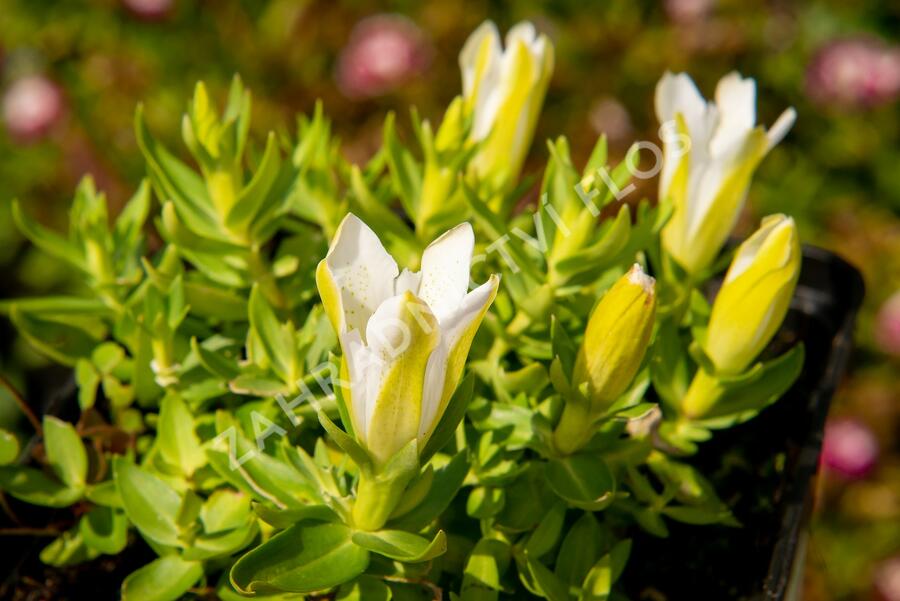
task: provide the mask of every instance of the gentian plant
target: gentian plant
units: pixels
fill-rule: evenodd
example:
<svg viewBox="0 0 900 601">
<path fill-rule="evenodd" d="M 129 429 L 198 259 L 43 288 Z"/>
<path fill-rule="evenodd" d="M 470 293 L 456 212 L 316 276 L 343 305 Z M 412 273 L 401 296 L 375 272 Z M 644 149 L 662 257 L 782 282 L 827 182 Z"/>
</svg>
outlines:
<svg viewBox="0 0 900 601">
<path fill-rule="evenodd" d="M 198 586 L 221 597 L 340 599 L 447 598 L 471 601 L 533 595 L 557 601 L 617 599 L 616 581 L 627 568 L 631 537 L 640 530 L 665 538 L 670 522 L 739 524 L 707 478 L 689 462 L 699 445 L 730 426 L 750 419 L 784 393 L 803 368 L 802 345 L 776 357 L 766 350 L 785 316 L 800 270 L 799 234 L 791 218 L 773 214 L 734 251 L 724 250 L 757 163 L 791 126 L 791 110 L 768 132 L 755 124 L 755 83 L 732 73 L 720 82 L 714 104 L 706 104 L 687 75 L 663 75 L 656 98 L 664 146 L 658 202 L 628 198 L 639 145 L 618 166 L 609 166 L 602 136 L 584 166 L 574 166 L 565 137 L 551 140 L 538 201 L 520 210 L 520 174 L 553 68 L 553 45 L 528 22 L 511 29 L 504 46 L 493 23 L 475 31 L 460 55 L 463 94 L 450 104 L 437 130 L 412 112 L 413 145 L 402 142 L 393 114 L 386 119 L 382 148 L 363 166 L 344 160 L 321 108 L 300 120 L 296 137 L 271 134 L 262 142 L 248 137 L 251 97 L 236 77 L 222 113 L 200 83 L 182 121 L 184 149 L 168 149 L 155 139 L 138 108 L 134 127 L 148 176 L 113 222 L 105 198 L 87 178 L 76 191 L 68 234 L 53 233 L 33 220 L 26 202 L 13 205 L 14 222 L 33 244 L 81 273 L 83 285 L 74 295 L 4 301 L 0 307 L 27 341 L 74 372 L 80 416 L 73 424 L 49 415 L 34 424 L 41 444 L 21 454 L 14 436 L 4 433 L 0 490 L 21 502 L 64 509 L 70 527 L 40 552 L 44 563 L 61 567 L 115 554 L 141 539 L 158 556 L 122 582 L 124 600 L 176 599 Z M 710 301 L 707 283 L 729 264 L 717 295 Z"/>
</svg>

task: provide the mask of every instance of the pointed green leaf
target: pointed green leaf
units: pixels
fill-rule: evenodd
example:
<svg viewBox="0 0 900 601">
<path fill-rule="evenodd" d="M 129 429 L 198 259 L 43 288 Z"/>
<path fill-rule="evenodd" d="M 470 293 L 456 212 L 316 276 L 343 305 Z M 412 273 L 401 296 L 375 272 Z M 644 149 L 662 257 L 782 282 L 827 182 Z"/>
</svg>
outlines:
<svg viewBox="0 0 900 601">
<path fill-rule="evenodd" d="M 31 468 L 19 466 L 0 466 L 0 490 L 7 492 L 14 497 L 30 504 L 51 507 L 66 507 L 78 501 L 82 495 L 82 490 L 68 487 L 38 470 Z"/>
<path fill-rule="evenodd" d="M 416 563 L 428 561 L 446 552 L 447 546 L 446 536 L 441 529 L 431 541 L 415 534 L 399 530 L 383 530 L 374 532 L 353 532 L 352 541 L 363 548 L 386 557 L 407 563 Z"/>
<path fill-rule="evenodd" d="M 206 464 L 206 457 L 195 431 L 194 418 L 183 399 L 177 394 L 171 393 L 162 398 L 157 429 L 157 446 L 162 457 L 168 464 L 181 470 L 185 476 L 190 476 L 198 469 Z"/>
<path fill-rule="evenodd" d="M 61 481 L 68 486 L 75 489 L 82 489 L 85 485 L 88 467 L 86 450 L 82 441 L 72 425 L 52 416 L 45 416 L 43 422 L 44 443 L 49 464 Z"/>
<path fill-rule="evenodd" d="M 611 502 L 615 491 L 615 481 L 610 470 L 600 457 L 584 454 L 580 454 L 553 460 L 547 464 L 546 472 L 548 485 L 562 499 L 577 507 L 589 510 L 600 510 Z"/>
<path fill-rule="evenodd" d="M 231 582 L 239 592 L 246 594 L 280 591 L 306 593 L 324 590 L 349 582 L 364 572 L 369 563 L 369 552 L 353 543 L 352 532 L 347 526 L 337 523 L 301 522 L 276 535 L 240 558 L 233 566 L 230 574 Z"/>
<path fill-rule="evenodd" d="M 117 554 L 125 548 L 127 540 L 128 521 L 123 511 L 99 506 L 93 508 L 81 518 L 78 525 L 79 531 L 86 545 L 103 553 L 113 555 Z"/>
<path fill-rule="evenodd" d="M 175 601 L 183 596 L 203 575 L 202 563 L 194 561 L 186 561 L 176 555 L 169 555 L 159 558 L 130 574 L 124 581 L 122 585 L 122 601 Z"/>
<path fill-rule="evenodd" d="M 182 504 L 181 496 L 160 478 L 137 466 L 127 459 L 116 456 L 113 460 L 113 471 L 118 491 L 129 519 L 145 537 L 157 543 L 169 546 L 178 546 L 182 544 L 179 538 L 180 531 L 177 522 Z"/>
</svg>

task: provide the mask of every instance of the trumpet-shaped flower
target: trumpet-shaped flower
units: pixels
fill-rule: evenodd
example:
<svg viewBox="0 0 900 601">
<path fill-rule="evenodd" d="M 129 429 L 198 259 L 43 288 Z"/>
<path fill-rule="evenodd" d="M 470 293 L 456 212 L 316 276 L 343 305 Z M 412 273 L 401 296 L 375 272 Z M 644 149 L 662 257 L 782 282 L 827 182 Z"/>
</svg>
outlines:
<svg viewBox="0 0 900 601">
<path fill-rule="evenodd" d="M 467 293 L 474 242 L 472 227 L 466 222 L 440 236 L 423 252 L 421 272 L 400 271 L 371 228 L 350 213 L 342 222 L 325 259 L 318 266 L 316 277 L 321 298 L 341 343 L 349 385 L 348 409 L 356 438 L 362 443 L 380 466 L 387 462 L 397 451 L 416 438 L 421 449 L 434 430 L 460 380 L 472 340 L 497 291 L 499 278 L 493 274 L 485 284 Z"/>
<path fill-rule="evenodd" d="M 536 123 L 553 69 L 554 55 L 553 47 L 546 35 L 538 35 L 530 22 L 519 23 L 507 33 L 505 50 L 494 22 L 486 21 L 470 35 L 459 56 L 466 107 L 473 117 L 471 140 L 482 145 L 472 162 L 472 169 L 481 181 L 485 182 L 491 192 L 503 192 L 515 181 L 520 171 L 532 139 Z"/>
<path fill-rule="evenodd" d="M 801 253 L 797 228 L 792 218 L 777 214 L 764 218 L 759 229 L 740 245 L 736 253 L 713 305 L 706 337 L 705 350 L 719 373 L 734 374 L 745 369 L 759 354 L 773 337 L 786 315 L 800 273 Z"/>
<path fill-rule="evenodd" d="M 762 159 L 788 132 L 797 116 L 792 108 L 785 110 L 769 130 L 756 124 L 756 82 L 734 72 L 719 80 L 714 103 L 707 103 L 688 75 L 666 73 L 657 85 L 655 101 L 657 116 L 660 122 L 664 148 L 664 157 L 658 194 L 673 201 L 673 216 L 662 232 L 663 248 L 690 274 L 695 274 L 709 266 L 730 234 L 742 208 L 753 172 Z"/>
</svg>

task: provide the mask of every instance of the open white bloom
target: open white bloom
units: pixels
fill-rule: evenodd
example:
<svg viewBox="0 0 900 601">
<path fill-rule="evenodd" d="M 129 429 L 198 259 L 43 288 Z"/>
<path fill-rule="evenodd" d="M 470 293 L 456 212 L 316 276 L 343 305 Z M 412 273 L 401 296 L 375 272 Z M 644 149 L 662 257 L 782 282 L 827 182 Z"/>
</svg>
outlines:
<svg viewBox="0 0 900 601">
<path fill-rule="evenodd" d="M 769 130 L 756 123 L 756 85 L 754 80 L 732 72 L 721 79 L 717 85 L 714 102 L 707 103 L 688 74 L 666 73 L 657 85 L 655 100 L 657 116 L 663 127 L 664 158 L 659 190 L 660 198 L 671 198 L 674 208 L 673 216 L 662 232 L 663 247 L 688 273 L 695 274 L 711 263 L 731 232 L 742 208 L 753 172 L 766 153 L 786 135 L 797 117 L 793 108 L 786 109 Z"/>
<path fill-rule="evenodd" d="M 472 340 L 497 291 L 499 278 L 493 274 L 486 283 L 467 293 L 474 240 L 471 225 L 463 223 L 437 238 L 423 253 L 421 272 L 399 271 L 397 263 L 387 252 L 375 233 L 353 214 L 348 214 L 341 224 L 327 254 L 317 267 L 316 281 L 323 304 L 340 339 L 349 387 L 348 407 L 356 439 L 364 445 L 379 465 L 386 462 L 407 443 L 417 438 L 420 451 L 433 432 L 459 382 Z"/>
<path fill-rule="evenodd" d="M 480 179 L 488 184 L 492 191 L 503 191 L 517 179 L 532 139 L 535 126 L 553 69 L 554 49 L 546 35 L 538 35 L 532 23 L 521 22 L 508 31 L 504 50 L 496 24 L 487 20 L 470 35 L 459 56 L 465 103 L 473 118 L 471 139 L 482 144 L 472 163 L 472 168 Z"/>
</svg>

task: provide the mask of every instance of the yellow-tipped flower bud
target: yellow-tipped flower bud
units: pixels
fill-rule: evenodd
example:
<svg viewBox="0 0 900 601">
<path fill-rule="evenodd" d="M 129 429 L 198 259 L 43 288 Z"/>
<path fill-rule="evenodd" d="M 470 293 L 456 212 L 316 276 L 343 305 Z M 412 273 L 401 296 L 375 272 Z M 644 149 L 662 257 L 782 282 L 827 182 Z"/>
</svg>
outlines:
<svg viewBox="0 0 900 601">
<path fill-rule="evenodd" d="M 589 320 L 583 343 L 578 354 L 574 371 L 574 382 L 577 386 L 587 381 L 590 402 L 594 411 L 607 406 L 624 393 L 632 381 L 645 355 L 653 328 L 656 305 L 655 282 L 653 278 L 645 274 L 639 265 L 635 264 L 631 270 L 617 281 L 601 300 Z"/>
<path fill-rule="evenodd" d="M 741 372 L 760 354 L 779 328 L 786 314 L 799 277 L 801 256 L 798 232 L 793 219 L 781 214 L 765 217 L 759 229 L 739 246 L 713 305 L 704 348 L 719 373 L 734 374 Z"/>
<path fill-rule="evenodd" d="M 788 310 L 799 276 L 801 261 L 801 253 L 797 229 L 793 219 L 779 214 L 766 217 L 758 230 L 739 247 L 714 302 L 703 348 L 716 373 L 710 373 L 702 367 L 697 372 L 684 399 L 683 412 L 688 418 L 701 418 L 717 403 L 723 392 L 719 376 L 734 376 L 745 370 L 763 350 L 778 330 Z"/>
</svg>

